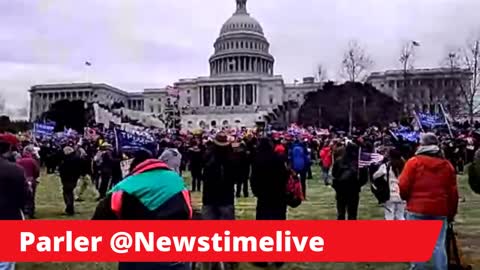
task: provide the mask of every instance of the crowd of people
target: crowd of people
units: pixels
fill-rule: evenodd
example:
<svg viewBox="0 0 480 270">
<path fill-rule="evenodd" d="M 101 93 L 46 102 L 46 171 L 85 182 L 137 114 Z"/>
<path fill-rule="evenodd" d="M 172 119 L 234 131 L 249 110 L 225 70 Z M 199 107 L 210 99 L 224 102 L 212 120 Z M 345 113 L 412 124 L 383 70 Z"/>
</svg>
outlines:
<svg viewBox="0 0 480 270">
<path fill-rule="evenodd" d="M 48 174 L 58 173 L 61 180 L 66 215 L 75 215 L 75 201 L 82 201 L 86 188 L 93 183 L 98 193 L 98 204 L 92 218 L 98 220 L 186 220 L 190 219 L 235 220 L 235 197 L 248 197 L 252 195 L 257 198 L 256 220 L 286 220 L 288 204 L 286 186 L 290 179 L 299 176 L 304 200 L 308 200 L 308 178 L 312 178 L 312 166 L 321 166 L 322 182 L 336 191 L 337 220 L 357 220 L 361 188 L 368 183 L 387 183 L 385 199 L 378 202 L 384 204 L 386 220 L 443 220 L 444 225 L 433 254 L 435 269 L 447 269 L 446 238 L 447 226 L 456 216 L 459 198 L 456 175 L 463 173 L 465 164 L 474 163 L 469 168 L 469 182 L 475 192 L 480 184 L 480 152 L 475 153 L 479 146 L 472 132 L 465 132 L 454 137 L 430 133 L 423 134 L 418 142 L 412 142 L 393 136 L 388 131 L 372 127 L 362 132 L 357 131 L 349 135 L 331 130 L 327 133 L 311 129 L 297 128 L 293 131 L 222 131 L 158 136 L 157 149 L 122 149 L 101 135 L 93 140 L 78 136 L 59 142 L 43 138 L 33 138 L 21 141 L 12 134 L 0 134 L 0 219 L 14 219 L 35 218 L 35 195 L 41 167 L 45 167 Z M 132 263 L 119 263 L 119 269 L 167 269 L 190 270 L 190 264 L 174 262 L 168 263 Z M 202 192 L 202 210 L 191 204 L 190 192 Z M 182 177 L 188 169 L 192 181 L 189 189 Z M 284 263 L 277 262 L 272 264 L 279 269 Z M 261 267 L 268 267 L 268 263 L 254 263 Z M 364 154 L 368 157 L 365 164 L 361 162 Z M 373 154 L 382 158 L 376 161 L 372 159 Z M 415 264 L 415 269 L 422 269 L 423 265 Z"/>
</svg>

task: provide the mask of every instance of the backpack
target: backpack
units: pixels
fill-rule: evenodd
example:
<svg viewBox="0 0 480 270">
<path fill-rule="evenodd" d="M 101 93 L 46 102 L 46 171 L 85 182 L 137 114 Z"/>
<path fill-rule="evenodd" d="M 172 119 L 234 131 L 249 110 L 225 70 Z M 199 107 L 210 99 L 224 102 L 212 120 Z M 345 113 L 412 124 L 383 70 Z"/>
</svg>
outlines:
<svg viewBox="0 0 480 270">
<path fill-rule="evenodd" d="M 446 248 L 448 260 L 448 270 L 471 270 L 472 266 L 467 264 L 463 255 L 462 251 L 459 246 L 455 231 L 452 223 L 449 223 L 447 228 L 446 239 L 445 244 L 446 242 Z"/>
<path fill-rule="evenodd" d="M 389 181 L 390 175 L 390 171 L 391 167 L 390 164 L 386 164 L 386 174 L 383 176 L 376 179 L 372 178 L 371 185 L 371 190 L 375 197 L 378 201 L 379 204 L 382 204 L 390 200 L 390 185 Z"/>
<path fill-rule="evenodd" d="M 475 162 L 471 164 L 468 170 L 468 182 L 470 187 L 474 193 L 479 194 L 480 194 L 480 169 L 480 164 L 477 164 L 477 162 Z"/>
<path fill-rule="evenodd" d="M 305 149 L 301 146 L 294 146 L 294 147 L 292 150 L 292 165 L 293 169 L 297 172 L 303 171 L 304 170 L 306 166 L 305 155 Z"/>
<path fill-rule="evenodd" d="M 293 208 L 297 207 L 301 204 L 304 199 L 304 195 L 302 189 L 302 185 L 300 179 L 296 173 L 292 171 L 287 182 L 286 192 L 287 204 L 289 206 Z"/>
</svg>

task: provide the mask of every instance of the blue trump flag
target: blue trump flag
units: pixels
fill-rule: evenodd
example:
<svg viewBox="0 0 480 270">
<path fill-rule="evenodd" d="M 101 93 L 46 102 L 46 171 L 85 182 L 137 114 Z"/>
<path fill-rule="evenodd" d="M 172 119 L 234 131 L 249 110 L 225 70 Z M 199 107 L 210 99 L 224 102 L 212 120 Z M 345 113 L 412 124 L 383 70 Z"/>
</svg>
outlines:
<svg viewBox="0 0 480 270">
<path fill-rule="evenodd" d="M 421 113 L 417 113 L 418 121 L 422 128 L 427 128 L 431 129 L 447 125 L 446 118 L 441 114 L 433 114 Z"/>
<path fill-rule="evenodd" d="M 34 123 L 34 132 L 35 136 L 53 136 L 55 127 L 55 123 L 51 122 L 47 122 L 49 123 Z"/>
<path fill-rule="evenodd" d="M 140 134 L 136 134 L 128 132 L 127 131 L 115 128 L 114 130 L 116 146 L 119 150 L 126 151 L 146 150 L 155 155 L 157 146 L 153 138 Z"/>
</svg>

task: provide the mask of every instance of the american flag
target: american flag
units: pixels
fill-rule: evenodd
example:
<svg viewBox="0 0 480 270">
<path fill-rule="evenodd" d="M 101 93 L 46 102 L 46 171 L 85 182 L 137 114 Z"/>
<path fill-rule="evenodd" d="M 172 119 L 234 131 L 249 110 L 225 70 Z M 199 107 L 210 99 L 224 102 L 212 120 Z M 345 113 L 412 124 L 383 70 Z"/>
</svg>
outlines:
<svg viewBox="0 0 480 270">
<path fill-rule="evenodd" d="M 167 86 L 166 88 L 168 95 L 173 96 L 177 96 L 179 93 L 179 89 L 175 87 L 171 86 Z"/>
<path fill-rule="evenodd" d="M 360 152 L 360 155 L 358 163 L 358 167 L 361 168 L 367 167 L 373 164 L 377 164 L 383 161 L 384 160 L 384 156 L 380 154 L 376 153 L 374 153 Z"/>
</svg>

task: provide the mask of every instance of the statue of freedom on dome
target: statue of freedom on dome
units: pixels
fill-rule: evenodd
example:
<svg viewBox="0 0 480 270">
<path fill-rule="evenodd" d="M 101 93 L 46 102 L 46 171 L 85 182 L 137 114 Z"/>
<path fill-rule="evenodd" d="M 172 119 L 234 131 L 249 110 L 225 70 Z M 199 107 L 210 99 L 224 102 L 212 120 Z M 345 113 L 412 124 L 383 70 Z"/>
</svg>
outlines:
<svg viewBox="0 0 480 270">
<path fill-rule="evenodd" d="M 237 12 L 241 11 L 242 12 L 246 12 L 246 4 L 247 0 L 236 0 L 237 4 Z"/>
</svg>

